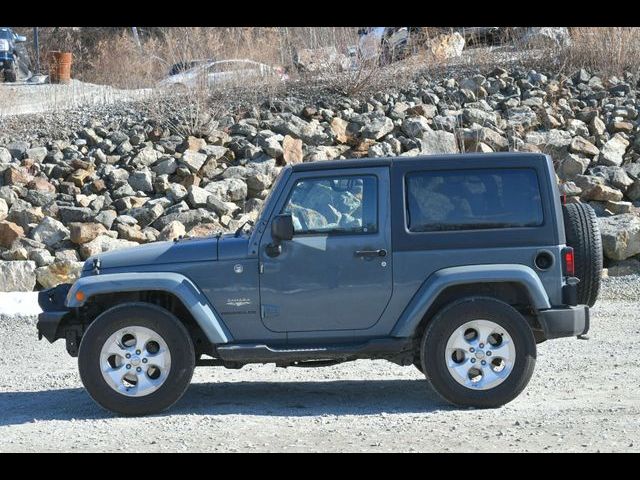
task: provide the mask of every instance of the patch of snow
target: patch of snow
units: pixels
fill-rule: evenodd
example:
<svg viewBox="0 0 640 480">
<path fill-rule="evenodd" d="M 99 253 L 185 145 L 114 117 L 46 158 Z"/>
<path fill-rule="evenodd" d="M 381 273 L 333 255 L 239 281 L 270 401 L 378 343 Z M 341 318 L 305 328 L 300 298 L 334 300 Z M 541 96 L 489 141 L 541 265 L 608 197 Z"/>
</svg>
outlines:
<svg viewBox="0 0 640 480">
<path fill-rule="evenodd" d="M 37 315 L 43 311 L 39 306 L 38 301 L 38 292 L 0 292 L 0 315 Z"/>
</svg>

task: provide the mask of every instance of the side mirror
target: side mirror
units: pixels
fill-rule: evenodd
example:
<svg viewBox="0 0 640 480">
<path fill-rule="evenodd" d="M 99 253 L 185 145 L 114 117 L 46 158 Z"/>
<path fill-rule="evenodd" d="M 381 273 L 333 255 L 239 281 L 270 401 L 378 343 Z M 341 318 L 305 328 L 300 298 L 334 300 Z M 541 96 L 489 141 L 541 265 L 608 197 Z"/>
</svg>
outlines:
<svg viewBox="0 0 640 480">
<path fill-rule="evenodd" d="M 267 245 L 266 252 L 270 257 L 278 256 L 281 252 L 281 242 L 290 240 L 293 238 L 294 230 L 292 218 L 291 214 L 283 214 L 275 216 L 271 225 L 271 235 L 273 239 L 273 243 Z"/>
<path fill-rule="evenodd" d="M 276 216 L 273 221 L 271 227 L 271 233 L 273 238 L 277 241 L 281 241 L 292 240 L 294 232 L 294 228 L 291 214 L 282 214 Z"/>
<path fill-rule="evenodd" d="M 16 35 L 15 37 L 15 41 L 18 42 L 26 42 L 26 37 L 21 35 Z"/>
</svg>

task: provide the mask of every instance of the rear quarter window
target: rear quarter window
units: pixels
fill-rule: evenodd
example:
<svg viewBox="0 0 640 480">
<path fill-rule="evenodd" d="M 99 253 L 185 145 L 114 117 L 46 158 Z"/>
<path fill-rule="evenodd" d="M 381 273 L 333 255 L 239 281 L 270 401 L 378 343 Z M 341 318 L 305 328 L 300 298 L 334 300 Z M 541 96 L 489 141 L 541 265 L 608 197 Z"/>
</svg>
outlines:
<svg viewBox="0 0 640 480">
<path fill-rule="evenodd" d="M 542 226 L 544 221 L 543 209 L 538 178 L 535 169 L 486 169 L 455 171 L 429 171 L 408 173 L 405 178 L 407 229 L 412 232 L 512 228 Z"/>
</svg>

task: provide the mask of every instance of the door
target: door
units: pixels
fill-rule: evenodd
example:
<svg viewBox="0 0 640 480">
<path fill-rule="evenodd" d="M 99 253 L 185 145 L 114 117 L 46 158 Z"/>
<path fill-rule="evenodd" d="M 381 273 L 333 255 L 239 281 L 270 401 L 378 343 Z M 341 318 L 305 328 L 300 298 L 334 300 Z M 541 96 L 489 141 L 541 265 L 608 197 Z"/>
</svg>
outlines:
<svg viewBox="0 0 640 480">
<path fill-rule="evenodd" d="M 365 329 L 375 324 L 383 313 L 392 293 L 391 241 L 389 207 L 389 178 L 388 167 L 379 168 L 341 169 L 317 172 L 294 172 L 275 208 L 274 214 L 287 213 L 292 214 L 294 233 L 292 240 L 282 242 L 280 254 L 270 257 L 265 250 L 272 241 L 269 224 L 265 230 L 260 246 L 261 273 L 260 278 L 261 314 L 265 326 L 274 332 L 299 332 Z"/>
</svg>

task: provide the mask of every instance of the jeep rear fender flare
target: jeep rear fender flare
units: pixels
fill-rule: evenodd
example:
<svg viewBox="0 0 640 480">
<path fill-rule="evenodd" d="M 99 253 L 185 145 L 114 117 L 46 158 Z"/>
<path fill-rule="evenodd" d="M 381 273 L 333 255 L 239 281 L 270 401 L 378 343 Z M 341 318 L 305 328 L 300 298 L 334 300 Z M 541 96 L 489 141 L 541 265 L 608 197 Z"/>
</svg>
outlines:
<svg viewBox="0 0 640 480">
<path fill-rule="evenodd" d="M 152 273 L 125 273 L 105 274 L 82 277 L 75 282 L 67 295 L 66 306 L 70 308 L 79 307 L 83 305 L 92 297 L 103 294 L 140 291 L 163 291 L 175 295 L 190 312 L 211 343 L 216 344 L 223 344 L 228 343 L 233 339 L 230 333 L 203 293 L 184 275 L 168 272 L 154 272 Z M 80 291 L 85 295 L 79 301 L 76 294 Z"/>
<path fill-rule="evenodd" d="M 428 277 L 413 297 L 403 312 L 391 333 L 395 337 L 408 337 L 412 335 L 424 317 L 429 308 L 446 288 L 459 285 L 478 283 L 502 283 L 509 282 L 521 285 L 525 288 L 532 303 L 533 308 L 540 310 L 551 308 L 547 294 L 540 279 L 532 269 L 524 265 L 512 264 L 488 264 L 479 265 L 452 267 L 439 270 Z"/>
</svg>

